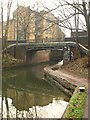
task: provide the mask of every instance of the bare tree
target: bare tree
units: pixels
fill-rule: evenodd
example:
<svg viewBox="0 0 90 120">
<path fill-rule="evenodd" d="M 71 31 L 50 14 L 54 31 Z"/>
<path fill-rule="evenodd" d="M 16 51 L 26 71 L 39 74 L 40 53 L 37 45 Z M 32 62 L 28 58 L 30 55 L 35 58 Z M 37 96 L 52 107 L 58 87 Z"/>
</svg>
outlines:
<svg viewBox="0 0 90 120">
<path fill-rule="evenodd" d="M 87 9 L 88 2 L 84 0 L 81 1 L 83 2 L 79 3 L 79 1 L 75 2 L 75 0 L 69 2 L 66 0 L 60 1 L 62 0 L 57 0 L 57 3 L 53 3 L 55 7 L 55 8 L 58 7 L 57 9 L 51 8 L 49 7 L 48 9 L 48 6 L 42 6 L 49 11 L 53 12 L 53 9 L 55 14 L 56 13 L 59 17 L 59 20 L 60 24 L 58 24 L 62 27 L 69 29 L 76 30 L 76 28 L 78 26 L 79 27 L 78 30 L 87 30 L 88 24 L 88 18 L 87 20 L 88 16 L 88 10 L 87 12 L 88 7 Z M 75 24 L 75 21 L 74 19 L 76 15 L 77 17 L 77 26 Z M 85 22 L 83 22 L 82 17 L 83 16 L 85 18 Z M 80 15 L 82 16 L 78 17 Z M 79 26 L 78 24 L 79 22 Z"/>
<path fill-rule="evenodd" d="M 2 25 L 2 43 L 3 41 L 3 1 L 1 1 L 1 13 Z"/>
<path fill-rule="evenodd" d="M 6 58 L 7 56 L 7 41 L 8 33 L 9 23 L 10 13 L 12 2 L 12 0 L 10 1 L 11 0 L 8 1 L 7 10 L 7 19 L 5 29 L 5 33 L 4 37 L 5 35 L 4 40 L 4 48 L 6 48 L 6 51 L 5 49 L 6 53 Z"/>
<path fill-rule="evenodd" d="M 74 1 L 62 0 L 64 1 L 60 0 L 57 0 L 57 3 L 56 1 L 53 3 L 55 7 L 59 7 L 56 9 L 55 9 L 54 13 L 58 14 L 59 18 L 59 26 L 60 26 L 67 29 L 71 30 L 71 32 L 74 31 L 76 31 L 76 37 L 75 39 L 78 46 L 78 31 L 80 30 L 87 31 L 88 35 L 88 41 L 89 39 L 89 24 L 90 20 L 89 22 L 88 8 L 87 5 L 88 7 L 88 2 L 84 0 L 81 1 L 81 2 L 73 0 Z M 49 6 L 49 8 L 46 6 L 43 7 L 49 11 L 53 12 L 52 10 L 55 8 L 50 8 Z M 57 24 L 56 22 L 55 24 Z"/>
<path fill-rule="evenodd" d="M 88 18 L 88 43 L 90 46 L 90 0 L 89 0 L 89 4 L 88 9 L 89 7 Z M 90 66 L 90 48 L 89 46 L 89 50 L 88 63 L 89 68 Z"/>
<path fill-rule="evenodd" d="M 90 0 L 89 0 L 88 11 L 88 21 L 87 19 L 88 23 L 87 21 L 88 25 L 88 42 L 90 46 Z M 89 50 L 90 52 L 90 48 L 89 46 Z"/>
</svg>

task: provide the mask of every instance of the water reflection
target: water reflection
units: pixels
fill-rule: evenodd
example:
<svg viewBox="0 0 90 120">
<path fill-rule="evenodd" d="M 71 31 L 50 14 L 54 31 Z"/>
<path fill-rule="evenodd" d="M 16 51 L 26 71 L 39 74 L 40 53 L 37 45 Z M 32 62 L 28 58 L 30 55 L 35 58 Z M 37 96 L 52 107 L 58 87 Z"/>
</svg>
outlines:
<svg viewBox="0 0 90 120">
<path fill-rule="evenodd" d="M 41 118 L 60 118 L 62 115 L 68 103 L 69 102 L 66 102 L 62 100 L 57 100 L 53 98 L 51 103 L 47 104 L 49 105 L 41 106 L 37 105 L 39 106 L 33 106 L 31 107 L 27 110 L 20 110 L 16 109 L 16 108 L 13 104 L 12 99 L 8 98 L 7 99 L 4 97 L 3 102 L 3 110 L 4 110 L 3 112 L 4 118 L 38 118 L 36 117 Z M 6 103 L 6 99 L 8 101 L 8 108 L 6 104 Z"/>
<path fill-rule="evenodd" d="M 56 86 L 52 85 L 51 85 L 42 79 L 41 79 L 43 76 L 43 71 L 42 71 L 45 66 L 45 64 L 43 65 L 35 66 L 21 69 L 5 71 L 3 73 L 3 82 L 2 91 L 3 89 L 2 97 L 0 97 L 0 103 L 2 102 L 0 109 L 2 113 L 1 116 L 3 118 L 60 118 L 62 115 L 68 103 L 69 97 L 59 90 Z"/>
</svg>

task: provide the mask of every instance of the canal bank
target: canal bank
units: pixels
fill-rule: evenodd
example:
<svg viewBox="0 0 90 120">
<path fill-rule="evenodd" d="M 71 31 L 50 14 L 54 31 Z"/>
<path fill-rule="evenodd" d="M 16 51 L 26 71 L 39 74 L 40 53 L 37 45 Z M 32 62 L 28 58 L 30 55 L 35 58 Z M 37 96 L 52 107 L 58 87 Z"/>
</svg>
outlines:
<svg viewBox="0 0 90 120">
<path fill-rule="evenodd" d="M 80 86 L 86 86 L 86 90 L 88 86 L 87 79 L 85 79 L 81 77 L 77 77 L 77 73 L 76 76 L 74 73 L 73 75 L 67 70 L 62 70 L 62 68 L 58 65 L 54 65 L 46 68 L 44 69 L 46 69 L 46 73 L 50 73 L 46 76 L 50 75 L 49 76 L 49 77 L 47 78 L 52 79 L 51 75 L 53 72 L 54 77 L 53 81 L 57 80 L 58 82 L 55 83 L 54 81 L 54 83 L 57 85 L 59 85 L 60 89 L 61 89 L 66 93 L 71 96 L 72 96 L 70 100 L 71 101 L 73 97 L 74 96 L 75 96 L 77 92 L 75 92 L 76 88 Z M 86 113 L 84 118 L 87 118 L 88 114 L 87 115 L 88 110 L 87 112 L 88 108 L 86 111 L 85 109 Z M 68 107 L 67 108 L 65 112 L 66 115 L 67 112 L 66 111 L 68 111 Z M 62 82 L 58 84 L 59 81 Z M 65 118 L 65 115 L 62 116 Z M 63 84 L 63 88 L 62 85 L 61 84 Z M 67 105 L 69 106 L 71 104 Z M 17 66 L 16 64 L 15 66 Z M 66 86 L 66 90 L 65 88 Z"/>
<path fill-rule="evenodd" d="M 87 104 L 88 106 L 87 102 L 85 107 L 85 104 L 87 96 L 88 84 L 88 80 L 86 79 L 71 73 L 65 70 L 61 70 L 63 69 L 59 66 L 57 65 L 53 65 L 55 66 L 52 66 L 44 68 L 45 74 L 45 76 L 48 80 L 52 82 L 52 81 L 63 91 L 71 96 L 72 96 L 69 102 L 69 104 L 62 117 L 63 118 L 69 118 L 70 117 L 71 118 L 79 118 L 79 114 L 81 114 L 82 118 L 84 113 L 84 118 L 88 118 L 88 113 Z M 79 87 L 83 87 L 82 86 L 86 88 L 85 93 L 84 91 L 84 96 L 82 93 L 82 97 L 80 93 Z M 70 112 L 70 108 L 71 110 L 72 108 L 71 113 L 74 113 L 73 117 L 72 114 L 71 117 L 70 116 L 68 117 L 67 116 L 67 113 Z M 78 102 L 76 104 L 77 107 L 75 107 L 75 104 L 73 107 L 72 103 L 73 105 L 73 101 L 77 101 L 74 99 L 78 99 Z M 79 112 L 78 108 L 79 106 L 82 110 L 83 111 Z M 80 97 L 80 100 L 77 98 Z M 79 104 L 80 104 L 82 105 L 80 107 Z M 72 106 L 71 108 L 69 107 Z M 76 113 L 73 112 L 75 111 Z M 82 104 L 80 103 L 84 103 Z M 59 84 L 56 84 L 57 83 Z"/>
</svg>

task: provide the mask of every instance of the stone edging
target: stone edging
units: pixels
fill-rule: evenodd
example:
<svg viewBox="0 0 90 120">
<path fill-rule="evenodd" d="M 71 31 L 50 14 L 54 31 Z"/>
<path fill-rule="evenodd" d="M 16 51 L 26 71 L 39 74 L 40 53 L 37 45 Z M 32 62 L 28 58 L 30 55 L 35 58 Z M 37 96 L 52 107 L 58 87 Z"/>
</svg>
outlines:
<svg viewBox="0 0 90 120">
<path fill-rule="evenodd" d="M 48 67 L 44 68 L 44 76 L 46 80 L 47 78 L 48 82 L 52 82 L 56 84 L 62 91 L 71 96 L 72 96 L 74 91 L 77 86 L 71 83 L 67 80 L 66 79 L 59 76 L 55 75 L 53 70 L 50 68 L 46 68 Z"/>
</svg>

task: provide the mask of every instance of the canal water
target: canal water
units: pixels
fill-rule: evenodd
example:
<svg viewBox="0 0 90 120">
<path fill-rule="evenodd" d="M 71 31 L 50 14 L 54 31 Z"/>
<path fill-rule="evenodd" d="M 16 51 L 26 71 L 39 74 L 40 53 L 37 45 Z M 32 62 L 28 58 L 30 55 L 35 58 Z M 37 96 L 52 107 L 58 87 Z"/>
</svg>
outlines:
<svg viewBox="0 0 90 120">
<path fill-rule="evenodd" d="M 13 69 L 5 71 L 3 71 L 2 84 L 2 97 L 0 97 L 0 117 L 5 118 L 61 118 L 62 115 L 68 104 L 68 102 L 70 98 L 59 89 L 53 84 L 51 84 L 44 80 L 43 77 L 44 73 L 43 72 L 43 68 L 48 65 L 46 62 L 45 64 L 41 64 L 33 66 L 24 67 L 24 68 Z"/>
</svg>

